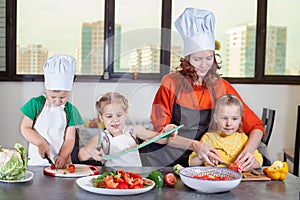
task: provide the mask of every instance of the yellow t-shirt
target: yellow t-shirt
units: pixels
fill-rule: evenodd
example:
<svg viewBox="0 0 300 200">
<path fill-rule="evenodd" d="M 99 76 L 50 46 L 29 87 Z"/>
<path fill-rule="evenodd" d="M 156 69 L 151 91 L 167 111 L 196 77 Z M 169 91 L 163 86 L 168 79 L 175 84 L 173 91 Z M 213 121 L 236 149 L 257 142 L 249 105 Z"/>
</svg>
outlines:
<svg viewBox="0 0 300 200">
<path fill-rule="evenodd" d="M 200 141 L 201 142 L 205 143 L 219 151 L 218 152 L 220 157 L 225 163 L 233 163 L 236 159 L 245 146 L 248 139 L 247 134 L 243 133 L 236 132 L 231 135 L 227 136 L 222 136 L 217 132 L 207 132 L 207 133 L 203 135 Z M 254 156 L 260 164 L 260 166 L 262 166 L 263 160 L 262 156 L 256 149 L 254 152 Z M 189 157 L 189 164 L 192 157 L 196 156 L 196 152 L 192 152 Z"/>
</svg>

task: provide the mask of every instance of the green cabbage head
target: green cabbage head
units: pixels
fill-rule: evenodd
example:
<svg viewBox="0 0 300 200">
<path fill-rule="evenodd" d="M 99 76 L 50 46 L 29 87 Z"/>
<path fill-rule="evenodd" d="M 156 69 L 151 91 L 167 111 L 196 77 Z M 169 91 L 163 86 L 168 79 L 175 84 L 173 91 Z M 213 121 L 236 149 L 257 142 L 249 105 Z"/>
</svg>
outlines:
<svg viewBox="0 0 300 200">
<path fill-rule="evenodd" d="M 19 180 L 25 177 L 25 174 L 27 169 L 27 165 L 28 159 L 26 156 L 25 150 L 23 146 L 21 144 L 17 143 L 14 145 L 15 149 L 13 150 L 4 148 L 0 146 L 0 179 L 5 180 Z"/>
</svg>

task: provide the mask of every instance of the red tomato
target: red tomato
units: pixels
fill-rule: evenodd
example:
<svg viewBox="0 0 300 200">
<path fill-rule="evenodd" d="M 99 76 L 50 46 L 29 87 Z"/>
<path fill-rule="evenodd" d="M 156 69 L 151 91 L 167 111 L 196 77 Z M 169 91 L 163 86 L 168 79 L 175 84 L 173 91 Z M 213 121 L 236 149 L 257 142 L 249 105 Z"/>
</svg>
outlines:
<svg viewBox="0 0 300 200">
<path fill-rule="evenodd" d="M 239 168 L 236 163 L 231 163 L 228 168 L 234 171 L 239 172 Z"/>
<path fill-rule="evenodd" d="M 263 169 L 263 172 L 266 176 L 267 174 L 267 172 L 268 168 L 267 167 Z"/>
<path fill-rule="evenodd" d="M 55 165 L 53 164 L 52 163 L 50 167 L 52 171 L 53 170 L 55 169 Z"/>
<path fill-rule="evenodd" d="M 74 173 L 75 171 L 75 165 L 73 164 L 69 164 L 69 171 L 70 173 Z"/>
<path fill-rule="evenodd" d="M 167 173 L 164 178 L 165 184 L 170 187 L 174 187 L 176 185 L 177 181 L 177 180 L 176 176 L 172 173 Z"/>
</svg>

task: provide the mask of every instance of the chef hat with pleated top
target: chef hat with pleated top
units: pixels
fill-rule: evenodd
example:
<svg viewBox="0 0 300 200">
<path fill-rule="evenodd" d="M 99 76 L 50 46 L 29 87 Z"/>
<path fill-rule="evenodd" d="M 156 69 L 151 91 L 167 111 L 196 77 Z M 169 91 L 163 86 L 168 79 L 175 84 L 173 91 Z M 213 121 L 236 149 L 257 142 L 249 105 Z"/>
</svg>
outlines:
<svg viewBox="0 0 300 200">
<path fill-rule="evenodd" d="M 194 8 L 186 8 L 185 10 L 178 18 L 175 22 L 175 26 L 180 34 L 184 42 L 184 56 L 190 55 L 190 54 L 205 50 L 215 50 L 215 43 L 214 32 L 215 18 L 213 13 L 207 10 L 203 10 Z"/>
<path fill-rule="evenodd" d="M 74 57 L 67 55 L 55 55 L 47 59 L 44 65 L 44 72 L 45 88 L 48 90 L 56 90 L 71 91 L 72 89 L 74 76 L 76 71 L 76 60 Z"/>
</svg>

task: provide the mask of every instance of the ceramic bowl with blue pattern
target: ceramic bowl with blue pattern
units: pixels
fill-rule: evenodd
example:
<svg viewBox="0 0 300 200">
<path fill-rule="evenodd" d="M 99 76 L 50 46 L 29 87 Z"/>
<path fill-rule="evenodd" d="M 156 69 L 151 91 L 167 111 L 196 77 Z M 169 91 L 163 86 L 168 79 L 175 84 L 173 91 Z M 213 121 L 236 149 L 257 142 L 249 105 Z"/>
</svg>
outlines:
<svg viewBox="0 0 300 200">
<path fill-rule="evenodd" d="M 225 168 L 212 167 L 204 166 L 199 166 L 195 167 L 187 167 L 183 168 L 179 171 L 180 177 L 184 184 L 189 187 L 203 193 L 217 193 L 229 191 L 233 189 L 238 186 L 242 179 L 242 175 L 238 172 Z"/>
</svg>

